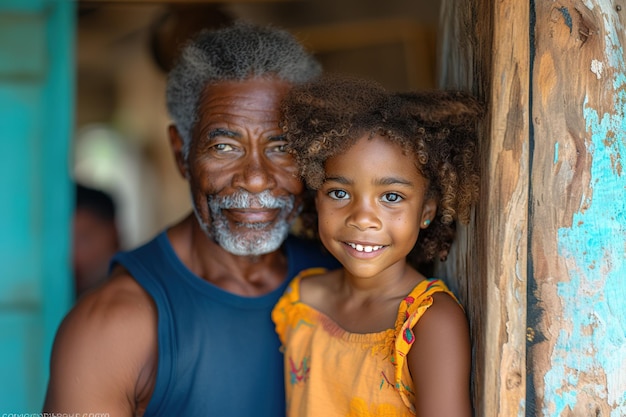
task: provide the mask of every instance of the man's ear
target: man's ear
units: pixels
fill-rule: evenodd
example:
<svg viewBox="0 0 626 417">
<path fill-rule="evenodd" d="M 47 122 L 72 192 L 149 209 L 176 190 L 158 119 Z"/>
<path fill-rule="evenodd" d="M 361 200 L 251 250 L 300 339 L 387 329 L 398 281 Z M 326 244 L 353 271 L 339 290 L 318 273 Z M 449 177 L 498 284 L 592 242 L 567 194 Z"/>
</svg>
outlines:
<svg viewBox="0 0 626 417">
<path fill-rule="evenodd" d="M 437 212 L 437 201 L 433 198 L 428 198 L 424 203 L 422 209 L 422 214 L 420 223 L 420 227 L 424 229 L 428 227 L 435 217 Z"/>
<path fill-rule="evenodd" d="M 175 125 L 172 124 L 168 126 L 168 132 L 169 136 L 170 144 L 178 169 L 180 173 L 184 178 L 188 178 L 188 169 L 187 165 L 183 151 L 183 147 L 184 142 L 182 138 Z"/>
</svg>

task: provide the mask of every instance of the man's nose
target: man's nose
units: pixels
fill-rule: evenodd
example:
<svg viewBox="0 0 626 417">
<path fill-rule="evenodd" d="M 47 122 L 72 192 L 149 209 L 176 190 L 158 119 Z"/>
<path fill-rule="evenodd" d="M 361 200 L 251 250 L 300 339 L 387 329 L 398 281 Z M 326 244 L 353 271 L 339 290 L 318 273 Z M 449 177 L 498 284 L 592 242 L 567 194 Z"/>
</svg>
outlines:
<svg viewBox="0 0 626 417">
<path fill-rule="evenodd" d="M 251 152 L 242 159 L 242 163 L 240 168 L 233 177 L 233 187 L 243 189 L 253 193 L 259 193 L 265 190 L 274 188 L 276 184 L 272 162 L 257 152 Z"/>
</svg>

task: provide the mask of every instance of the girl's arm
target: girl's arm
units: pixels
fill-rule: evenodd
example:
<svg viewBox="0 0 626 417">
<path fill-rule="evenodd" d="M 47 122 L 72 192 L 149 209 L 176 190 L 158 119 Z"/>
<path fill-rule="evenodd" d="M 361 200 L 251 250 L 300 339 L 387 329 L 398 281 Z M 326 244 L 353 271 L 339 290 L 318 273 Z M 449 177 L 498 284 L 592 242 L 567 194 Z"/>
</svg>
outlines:
<svg viewBox="0 0 626 417">
<path fill-rule="evenodd" d="M 415 341 L 408 354 L 408 365 L 414 382 L 416 397 L 415 401 L 416 415 L 420 417 L 472 417 L 472 410 L 470 392 L 471 350 L 468 322 L 463 311 L 452 297 L 444 293 L 435 293 L 433 297 L 433 303 L 420 319 L 414 327 Z"/>
</svg>

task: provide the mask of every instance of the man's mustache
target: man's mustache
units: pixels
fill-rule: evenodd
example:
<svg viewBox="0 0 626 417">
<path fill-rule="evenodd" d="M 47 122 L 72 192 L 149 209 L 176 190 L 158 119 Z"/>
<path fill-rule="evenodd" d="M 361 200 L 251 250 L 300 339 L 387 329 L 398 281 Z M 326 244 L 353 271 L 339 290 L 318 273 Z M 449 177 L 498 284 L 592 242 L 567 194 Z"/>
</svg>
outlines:
<svg viewBox="0 0 626 417">
<path fill-rule="evenodd" d="M 294 196 L 276 197 L 272 195 L 270 191 L 266 190 L 260 193 L 254 194 L 241 189 L 232 194 L 227 196 L 209 196 L 209 203 L 211 207 L 219 209 L 245 209 L 254 208 L 277 209 L 281 209 L 289 206 L 293 206 L 295 198 Z"/>
</svg>

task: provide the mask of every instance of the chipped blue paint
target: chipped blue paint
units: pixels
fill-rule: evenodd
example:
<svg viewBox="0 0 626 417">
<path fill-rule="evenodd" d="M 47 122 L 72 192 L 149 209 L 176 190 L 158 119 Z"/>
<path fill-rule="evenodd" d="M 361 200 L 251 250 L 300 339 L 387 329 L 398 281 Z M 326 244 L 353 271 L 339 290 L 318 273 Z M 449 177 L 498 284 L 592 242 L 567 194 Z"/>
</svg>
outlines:
<svg viewBox="0 0 626 417">
<path fill-rule="evenodd" d="M 554 146 L 554 156 L 553 163 L 556 165 L 558 161 L 559 151 L 559 142 L 556 142 Z"/>
<path fill-rule="evenodd" d="M 563 16 L 565 20 L 565 22 L 569 29 L 571 34 L 573 25 L 572 18 L 567 7 L 560 7 L 559 10 Z"/>
<path fill-rule="evenodd" d="M 545 398 L 542 415 L 558 417 L 574 409 L 582 392 L 607 404 L 611 410 L 610 417 L 626 416 L 626 341 L 626 203 L 623 197 L 626 190 L 626 175 L 622 158 L 626 155 L 626 68 L 623 49 L 617 31 L 624 29 L 616 18 L 614 13 L 604 15 L 606 31 L 605 66 L 613 70 L 604 72 L 612 77 L 614 107 L 611 112 L 600 114 L 585 100 L 583 114 L 588 135 L 587 151 L 591 157 L 589 194 L 583 196 L 579 211 L 574 214 L 571 226 L 558 230 L 558 254 L 568 264 L 569 281 L 559 282 L 556 289 L 563 306 L 563 328 L 559 334 L 551 357 L 552 365 L 544 376 Z M 606 385 L 600 385 L 580 376 L 598 377 L 595 381 L 606 381 Z M 555 162 L 558 149 L 558 143 L 555 147 Z"/>
</svg>

